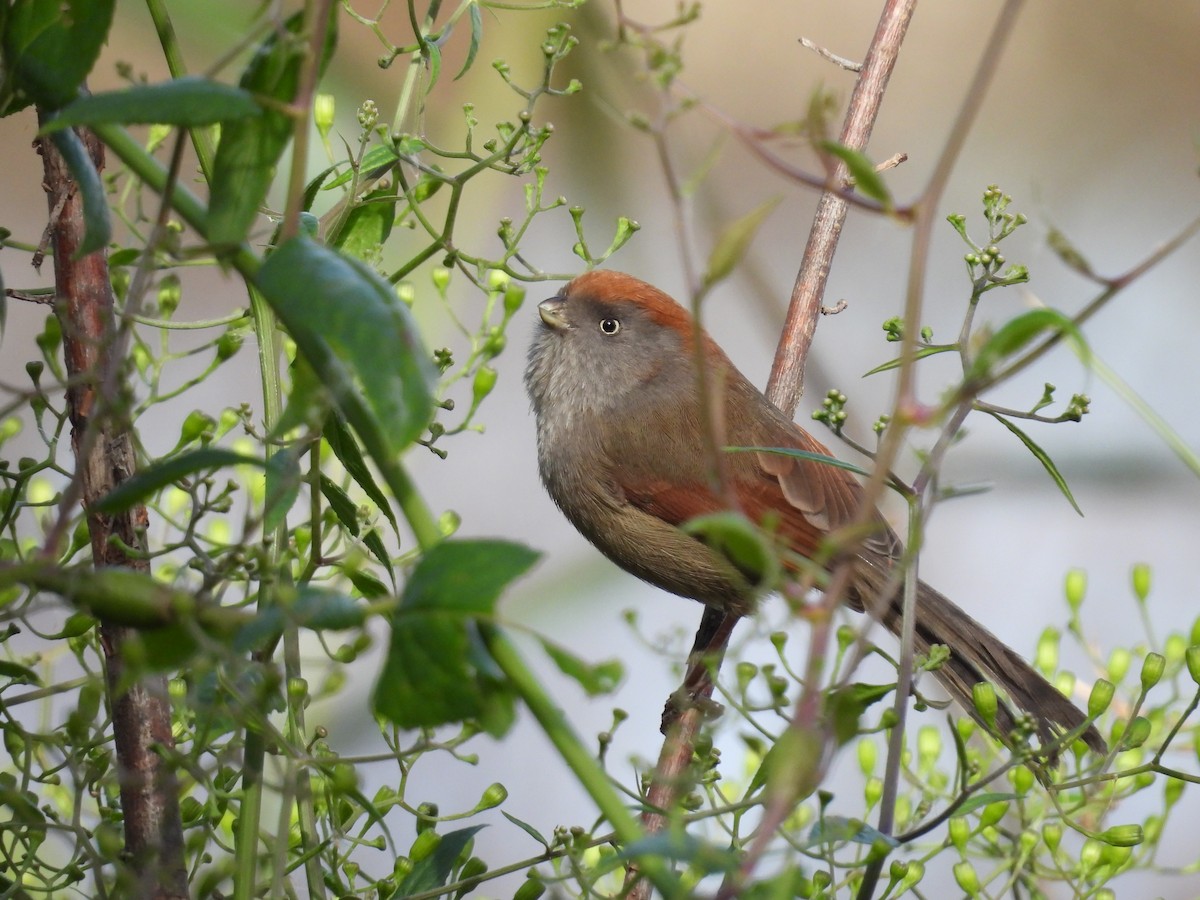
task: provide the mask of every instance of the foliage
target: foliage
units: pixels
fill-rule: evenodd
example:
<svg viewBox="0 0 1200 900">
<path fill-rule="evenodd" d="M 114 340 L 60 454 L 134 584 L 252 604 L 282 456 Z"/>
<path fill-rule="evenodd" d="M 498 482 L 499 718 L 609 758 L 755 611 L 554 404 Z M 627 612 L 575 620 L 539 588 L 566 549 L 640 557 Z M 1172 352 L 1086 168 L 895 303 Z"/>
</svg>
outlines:
<svg viewBox="0 0 1200 900">
<path fill-rule="evenodd" d="M 111 26 L 113 3 L 1 3 L 0 115 L 34 104 L 48 116 L 41 131 L 66 157 L 87 205 L 88 249 L 104 248 L 117 307 L 112 345 L 125 348 L 118 387 L 93 416 L 134 432 L 139 469 L 90 509 L 98 516 L 149 506 L 145 557 L 152 572 L 93 568 L 71 447 L 62 325 L 52 312 L 27 355 L 27 379 L 0 406 L 0 447 L 32 436 L 38 454 L 0 459 L 0 726 L 11 762 L 0 768 L 0 894 L 112 896 L 129 889 L 138 861 L 125 858 L 111 707 L 98 622 L 135 629 L 122 650 L 131 680 L 166 673 L 174 746 L 160 748 L 179 775 L 185 862 L 194 896 L 462 897 L 476 889 L 533 900 L 550 886 L 563 894 L 617 896 L 630 861 L 666 896 L 684 896 L 722 880 L 742 896 L 845 896 L 865 889 L 872 865 L 885 867 L 880 897 L 920 896 L 926 872 L 940 865 L 969 896 L 1038 895 L 1057 880 L 1079 896 L 1104 897 L 1117 876 L 1156 864 L 1156 846 L 1194 773 L 1194 710 L 1200 702 L 1200 624 L 1138 639 L 1103 658 L 1087 641 L 1081 573 L 1068 577 L 1066 632 L 1102 674 L 1086 691 L 1112 752 L 1097 760 L 1079 742 L 1039 749 L 1026 734 L 989 735 L 965 717 L 944 725 L 930 713 L 890 752 L 900 665 L 865 641 L 861 621 L 835 629 L 833 652 L 802 673 L 792 667 L 802 622 L 819 632 L 819 614 L 792 595 L 786 621 L 757 626 L 775 659 L 754 664 L 734 650 L 719 684 L 726 722 L 703 735 L 665 830 L 647 835 L 639 824 L 646 784 L 620 785 L 604 764 L 622 712 L 594 749 L 577 736 L 510 640 L 496 600 L 537 561 L 537 552 L 509 541 L 460 539 L 454 515 L 435 517 L 410 463 L 418 452 L 445 458 L 456 441 L 479 431 L 528 283 L 569 277 L 538 266 L 534 226 L 553 221 L 586 266 L 602 264 L 638 232 L 636 221 L 619 217 L 606 250 L 592 252 L 583 207 L 549 193 L 547 100 L 570 101 L 584 85 L 563 73 L 580 43 L 565 20 L 538 34 L 535 78 L 524 82 L 504 59 L 492 64 L 504 101 L 449 114 L 447 55 L 458 78 L 477 67 L 493 21 L 576 3 L 407 2 L 404 25 L 325 2 L 277 20 L 274 4 L 246 26 L 247 46 L 221 50 L 241 71 L 187 75 L 164 7 L 148 0 L 173 78 L 91 96 L 82 90 Z M 1063 340 L 1090 362 L 1079 317 L 1042 307 L 993 327 L 975 320 L 985 294 L 1030 279 L 1000 248 L 1024 220 L 995 186 L 982 197 L 986 240 L 972 240 L 965 215 L 949 219 L 965 244 L 968 281 L 960 336 L 941 344 L 923 327 L 910 350 L 869 374 L 907 368 L 930 355 L 957 354 L 962 373 L 920 423 L 882 414 L 873 430 L 925 424 L 938 436 L 913 483 L 895 485 L 911 503 L 916 533 L 933 504 L 962 491 L 939 484 L 940 465 L 969 413 L 999 419 L 1074 505 L 1065 476 L 1025 428 L 1081 421 L 1091 401 L 1077 392 L 1053 415 L 1053 385 L 1022 409 L 999 408 L 982 397 Z M 508 794 L 499 771 L 472 809 L 447 812 L 419 799 L 434 765 L 470 766 L 483 736 L 503 742 L 522 706 L 530 711 L 592 803 L 572 826 L 523 821 L 504 809 Z M 683 36 L 700 7 L 684 4 L 672 21 L 647 29 L 623 18 L 617 43 L 653 85 L 660 115 L 630 112 L 627 123 L 669 152 L 665 127 L 698 107 L 680 88 Z M 379 40 L 379 66 L 401 72 L 390 122 L 369 98 L 358 104 L 353 132 L 343 136 L 321 80 L 350 28 Z M 309 704 L 343 696 L 354 663 L 378 643 L 387 645 L 371 694 L 383 751 L 363 759 L 341 754 L 323 730 L 305 724 Z M 887 180 L 863 154 L 827 140 L 828 95 L 817 94 L 804 122 L 774 134 L 805 134 L 819 160 L 842 163 L 876 211 L 903 218 Z M 695 304 L 739 265 L 778 198 L 764 199 L 721 230 L 703 264 L 690 259 Z M 774 581 L 785 568 L 759 529 L 724 514 L 691 525 Z M 214 405 L 201 389 L 251 338 L 258 343 L 262 404 Z M 236 273 L 247 307 L 207 321 L 185 320 L 198 268 Z M 589 661 L 537 635 L 530 645 L 591 696 L 603 696 L 621 679 L 620 660 Z M 495 241 L 476 247 L 462 223 L 483 207 L 473 192 L 516 181 L 522 210 L 495 223 Z M 519 860 L 490 860 L 475 851 L 485 812 L 537 849 Z M 1046 628 L 1035 664 L 1068 694 L 1084 681 L 1058 666 L 1062 628 Z M 837 751 L 855 753 L 865 783 L 861 797 L 827 789 L 828 764 Z M 833 390 L 816 417 L 848 440 L 857 424 L 847 395 Z M 99 175 L 73 129 L 90 126 L 108 147 L 111 174 Z M 805 691 L 822 690 L 820 722 L 802 728 L 792 707 Z M 6 245 L 32 249 L 41 226 L 7 222 Z M 454 346 L 429 347 L 429 315 L 454 322 Z M 885 684 L 856 681 L 868 654 L 891 666 Z M 791 800 L 778 828 L 761 837 L 763 814 L 785 792 Z M 690 178 L 671 183 L 680 209 L 719 151 Z M 180 160 L 194 161 L 206 183 L 205 201 L 191 192 Z M 1150 569 L 1134 569 L 1134 603 L 1145 610 Z M 717 741 L 733 734 L 745 765 L 723 762 Z M 387 766 L 387 785 L 367 793 L 367 765 Z M 1155 811 L 1134 817 L 1122 804 L 1150 793 Z M 885 321 L 886 340 L 903 342 L 913 322 Z M 889 827 L 870 825 L 893 790 Z M 737 880 L 769 845 L 771 865 Z M 917 692 L 919 712 L 937 706 Z"/>
</svg>

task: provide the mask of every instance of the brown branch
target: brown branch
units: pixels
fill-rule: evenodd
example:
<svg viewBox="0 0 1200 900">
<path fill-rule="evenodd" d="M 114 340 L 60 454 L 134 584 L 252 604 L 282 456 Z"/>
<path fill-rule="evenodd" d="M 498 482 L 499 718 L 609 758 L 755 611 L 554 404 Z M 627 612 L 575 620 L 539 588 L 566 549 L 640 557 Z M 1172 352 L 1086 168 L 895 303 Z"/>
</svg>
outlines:
<svg viewBox="0 0 1200 900">
<path fill-rule="evenodd" d="M 116 333 L 107 261 L 103 251 L 76 258 L 85 234 L 82 198 L 61 155 L 50 140 L 40 139 L 37 144 L 43 159 L 50 220 L 47 227 L 53 251 L 57 299 L 54 307 L 62 326 L 64 356 L 70 383 L 67 393 L 77 471 L 75 481 L 88 518 L 94 566 L 123 566 L 148 572 L 148 561 L 127 556 L 121 546 L 142 549 L 149 516 L 141 504 L 112 517 L 91 511 L 95 502 L 134 473 L 134 445 L 116 406 L 118 391 L 101 391 L 102 386 L 120 382 L 105 376 L 117 371 L 120 360 L 113 358 L 113 343 Z M 100 629 L 113 723 L 125 833 L 125 851 L 136 877 L 136 885 L 126 885 L 127 895 L 160 898 L 188 897 L 176 777 L 162 751 L 174 748 L 165 676 L 136 676 L 127 670 L 121 651 L 135 630 L 101 621 Z M 98 171 L 104 166 L 103 148 L 92 133 L 79 132 Z M 53 542 L 45 550 L 55 553 Z"/>
<path fill-rule="evenodd" d="M 768 398 L 788 416 L 793 416 L 802 394 L 804 364 L 814 335 L 830 268 L 848 209 L 848 203 L 832 191 L 825 191 L 821 197 L 792 293 L 788 314 L 778 346 L 767 390 Z M 876 31 L 864 60 L 848 106 L 839 140 L 840 144 L 855 150 L 864 150 L 868 142 L 917 0 L 887 0 Z M 840 184 L 847 174 L 844 164 L 839 163 L 833 183 Z"/>
</svg>

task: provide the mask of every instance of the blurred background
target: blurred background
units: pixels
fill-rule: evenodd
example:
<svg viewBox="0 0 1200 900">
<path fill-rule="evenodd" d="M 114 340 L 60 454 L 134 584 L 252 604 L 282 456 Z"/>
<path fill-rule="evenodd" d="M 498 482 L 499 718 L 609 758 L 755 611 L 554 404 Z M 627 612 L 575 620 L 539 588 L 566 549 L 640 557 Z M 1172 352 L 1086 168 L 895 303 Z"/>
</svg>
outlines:
<svg viewBox="0 0 1200 900">
<path fill-rule="evenodd" d="M 1100 274 L 1114 277 L 1134 267 L 1198 215 L 1197 139 L 1200 134 L 1200 5 L 1100 2 L 1027 5 L 944 195 L 942 214 L 965 213 L 971 233 L 982 239 L 981 193 L 997 183 L 1031 221 L 1003 246 L 1008 259 L 1031 269 L 1029 291 L 1049 306 L 1075 313 L 1100 290 L 1062 265 L 1045 245 L 1051 225 L 1063 231 Z M 1098 654 L 1142 640 L 1128 572 L 1135 562 L 1153 567 L 1149 614 L 1159 639 L 1172 630 L 1188 634 L 1197 613 L 1200 480 L 1111 388 L 1062 347 L 987 399 L 1028 409 L 1052 381 L 1062 403 L 1076 391 L 1091 396 L 1091 411 L 1081 423 L 1027 429 L 1054 458 L 1084 514 L 1077 515 L 1032 456 L 993 420 L 968 420 L 968 437 L 949 455 L 945 482 L 991 484 L 991 492 L 938 506 L 927 535 L 920 573 L 1027 656 L 1045 625 L 1066 623 L 1063 575 L 1076 566 L 1089 575 L 1083 622 Z M 461 104 L 472 101 L 484 129 L 515 112 L 514 97 L 485 61 L 503 56 L 519 81 L 540 72 L 540 37 L 553 22 L 568 21 L 583 44 L 568 67 L 585 85 L 581 94 L 538 107 L 557 127 L 544 155 L 552 174 L 547 192 L 583 206 L 591 245 L 605 247 L 618 214 L 640 222 L 640 234 L 608 264 L 682 294 L 681 251 L 703 261 L 721 227 L 774 195 L 782 198 L 738 271 L 704 307 L 705 325 L 752 381 L 764 386 L 815 202 L 815 194 L 766 170 L 730 139 L 688 209 L 696 246 L 681 249 L 661 171 L 648 138 L 624 121 L 631 111 L 654 118 L 659 102 L 636 52 L 598 48 L 613 36 L 613 7 L 597 0 L 577 11 L 486 15 L 481 63 L 457 83 L 445 75 L 429 98 L 428 128 L 447 145 L 461 140 Z M 463 534 L 521 540 L 544 553 L 543 562 L 501 604 L 505 618 L 545 633 L 590 660 L 620 655 L 628 668 L 615 696 L 590 700 L 545 664 L 546 684 L 584 736 L 610 728 L 614 705 L 630 712 L 607 758 L 617 774 L 658 753 L 658 718 L 699 615 L 698 607 L 640 584 L 599 557 L 557 512 L 537 482 L 533 427 L 520 377 L 536 304 L 560 285 L 533 285 L 499 364 L 500 383 L 483 411 L 484 432 L 454 438 L 445 461 L 417 448 L 409 462 L 430 506 L 460 514 Z M 816 88 L 848 100 L 853 78 L 800 46 L 802 36 L 848 58 L 859 59 L 875 28 L 876 4 L 813 3 L 709 4 L 684 36 L 682 82 L 747 125 L 766 127 L 802 118 Z M 910 232 L 896 221 L 852 211 L 831 273 L 826 305 L 845 299 L 846 311 L 821 321 L 809 362 L 802 423 L 831 386 L 850 396 L 848 433 L 869 445 L 871 423 L 891 402 L 892 378 L 862 373 L 896 354 L 879 325 L 902 310 Z M 1194 449 L 1200 448 L 1195 341 L 1200 329 L 1200 255 L 1193 241 L 1133 282 L 1084 330 L 1092 349 Z M 1000 5 L 931 0 L 918 8 L 868 150 L 873 159 L 909 155 L 886 179 L 900 203 L 918 193 L 932 169 Z M 420 788 L 446 812 L 470 809 L 496 774 L 488 757 L 502 759 L 509 811 L 544 830 L 592 820 L 590 802 L 574 790 L 538 729 L 522 717 L 517 738 L 480 746 L 476 770 L 424 760 Z M 377 68 L 379 46 L 366 29 L 344 18 L 338 62 L 323 87 L 337 97 L 338 132 L 353 140 L 355 107 L 374 99 L 385 120 L 396 103 L 403 67 Z M 36 244 L 47 216 L 28 110 L 0 126 L 0 224 Z M 152 452 L 172 447 L 187 412 L 246 403 L 261 411 L 254 351 L 249 347 L 142 435 Z M 946 224 L 936 228 L 923 321 L 940 341 L 955 339 L 969 292 L 960 239 Z M 193 71 L 202 71 L 235 43 L 252 15 L 241 3 L 175 3 L 172 10 Z M 155 81 L 167 76 L 149 19 L 138 4 L 123 4 L 91 88 L 119 87 L 118 62 Z M 347 753 L 380 750 L 367 699 L 380 659 L 370 653 L 336 707 L 314 708 L 308 722 L 327 726 L 332 744 Z M 495 179 L 470 198 L 477 220 L 462 223 L 459 241 L 495 250 L 497 220 L 522 212 L 521 186 Z M 10 300 L 0 365 L 0 387 L 22 383 L 46 310 Z M 570 218 L 562 212 L 541 218 L 526 255 L 546 271 L 579 272 Z M 213 272 L 186 284 L 178 318 L 207 319 L 246 305 L 242 286 Z M 708 157 L 719 134 L 711 119 L 693 111 L 670 127 L 672 158 L 685 176 Z M 420 316 L 431 348 L 456 339 L 423 271 L 414 276 Z M 498 817 L 478 838 L 481 854 L 532 854 L 535 845 Z M 1011 288 L 987 294 L 978 317 L 999 323 L 1021 310 L 1029 295 Z M 955 375 L 954 361 L 938 357 L 920 366 L 920 395 L 932 403 Z M 1128 896 L 1195 896 L 1197 882 L 1163 875 L 1130 886 Z M 44 286 L 23 255 L 5 249 L 0 265 L 6 287 Z M 651 25 L 675 15 L 675 0 L 628 0 L 625 13 Z M 470 318 L 482 298 L 460 277 L 449 288 L 460 314 Z M 1086 683 L 1096 676 L 1082 652 L 1064 647 L 1065 662 Z M 857 767 L 843 759 L 833 788 L 853 790 Z M 457 71 L 466 40 L 459 34 L 447 49 L 446 72 Z M 396 776 L 385 764 L 368 772 L 367 794 Z M 733 767 L 741 743 L 725 731 L 722 746 Z M 394 14 L 388 24 L 393 41 L 406 39 L 404 20 Z M 815 158 L 800 149 L 791 158 L 815 172 Z M 759 640 L 746 653 L 770 658 L 770 646 Z M 816 425 L 816 435 L 841 453 L 833 437 Z M 1169 838 L 1160 857 L 1165 867 L 1173 861 Z M 397 260 L 412 246 L 393 238 Z M 783 615 L 771 605 L 765 615 L 777 626 Z M 621 614 L 636 609 L 636 630 Z M 900 471 L 916 470 L 911 452 Z M 1141 821 L 1132 809 L 1116 820 Z"/>
</svg>

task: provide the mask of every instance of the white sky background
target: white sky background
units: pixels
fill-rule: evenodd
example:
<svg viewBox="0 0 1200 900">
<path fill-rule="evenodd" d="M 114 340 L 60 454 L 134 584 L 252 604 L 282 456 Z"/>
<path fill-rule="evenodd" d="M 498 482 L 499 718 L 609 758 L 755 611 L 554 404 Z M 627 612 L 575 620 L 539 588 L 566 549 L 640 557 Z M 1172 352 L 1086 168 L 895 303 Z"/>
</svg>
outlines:
<svg viewBox="0 0 1200 900">
<path fill-rule="evenodd" d="M 1038 298 L 1069 313 L 1081 308 L 1098 290 L 1064 268 L 1044 246 L 1048 222 L 1062 229 L 1099 272 L 1112 276 L 1132 267 L 1196 216 L 1200 8 L 1195 5 L 1106 2 L 1027 5 L 940 210 L 966 213 L 972 234 L 983 234 L 979 197 L 987 184 L 998 183 L 1032 221 L 1003 247 L 1008 260 L 1028 264 Z M 1084 620 L 1099 648 L 1137 639 L 1128 568 L 1139 560 L 1153 566 L 1152 614 L 1160 634 L 1189 629 L 1195 616 L 1199 483 L 1126 405 L 1063 348 L 991 399 L 1010 406 L 1031 406 L 1046 380 L 1058 385 L 1060 402 L 1078 390 L 1092 396 L 1092 411 L 1081 424 L 1027 429 L 1055 458 L 1086 515 L 1077 517 L 1033 458 L 993 421 L 975 421 L 947 465 L 948 480 L 994 483 L 994 491 L 939 507 L 928 532 L 921 574 L 1027 655 L 1044 625 L 1066 621 L 1061 584 L 1067 567 L 1085 567 L 1091 582 Z M 417 448 L 410 465 L 431 507 L 458 511 L 465 535 L 498 536 L 527 543 L 546 553 L 542 565 L 503 600 L 504 615 L 547 633 L 588 658 L 624 657 L 629 676 L 616 697 L 590 702 L 547 670 L 547 684 L 585 736 L 608 727 L 613 704 L 632 712 L 609 759 L 656 756 L 658 711 L 675 682 L 665 660 L 641 648 L 620 613 L 635 606 L 649 635 L 694 628 L 700 608 L 643 586 L 600 559 L 559 515 L 537 482 L 533 428 L 520 380 L 535 303 L 558 288 L 534 285 L 498 366 L 501 380 L 483 415 L 487 432 L 454 439 L 444 462 Z M 709 4 L 686 40 L 684 79 L 691 88 L 747 123 L 764 126 L 803 116 L 811 92 L 821 82 L 848 99 L 851 78 L 798 46 L 803 35 L 845 56 L 858 57 L 874 29 L 877 4 L 816 3 Z M 543 110 L 559 127 L 546 152 L 556 192 L 587 207 L 591 244 L 603 248 L 618 213 L 640 221 L 643 231 L 611 264 L 678 293 L 683 282 L 672 215 L 648 138 L 616 124 L 610 110 L 654 102 L 648 91 L 632 94 L 588 66 L 582 95 Z M 752 380 L 764 385 L 814 202 L 813 195 L 764 170 L 731 142 L 696 200 L 694 219 L 701 260 L 720 226 L 776 194 L 784 195 L 738 275 L 715 292 L 705 309 L 705 325 Z M 800 422 L 832 385 L 851 395 L 851 431 L 861 440 L 891 399 L 888 375 L 862 380 L 861 373 L 896 353 L 878 326 L 902 308 L 909 232 L 898 224 L 852 212 L 832 271 L 827 303 L 846 298 L 848 309 L 819 325 Z M 1200 446 L 1194 342 L 1200 329 L 1200 246 L 1194 241 L 1124 292 L 1084 330 L 1093 348 L 1195 447 Z M 999 5 L 931 0 L 918 8 L 869 150 L 877 160 L 905 151 L 910 160 L 887 178 L 901 202 L 919 190 L 934 163 Z M 543 828 L 592 821 L 591 805 L 576 792 L 538 730 L 523 717 L 518 733 L 471 771 L 429 762 L 430 782 L 422 795 L 448 811 L 471 808 L 486 785 L 501 776 L 512 794 L 505 808 Z M 477 71 L 443 94 L 453 135 L 461 102 L 476 100 L 486 126 L 511 108 L 486 62 L 501 54 L 527 74 L 544 19 L 489 15 Z M 6 168 L 2 224 L 29 223 L 25 238 L 35 240 L 45 216 L 39 161 L 28 147 L 34 128 L 28 112 L 0 126 Z M 925 319 L 940 341 L 955 336 L 968 291 L 957 235 L 941 224 L 930 261 Z M 379 50 L 347 24 L 342 42 L 362 44 L 361 53 L 339 57 L 339 128 L 352 140 L 354 104 L 370 96 L 386 114 L 394 105 L 402 66 L 382 74 L 369 63 Z M 325 723 L 346 750 L 378 751 L 366 700 L 379 660 L 370 656 L 334 708 L 311 710 L 309 724 Z M 248 402 L 260 410 L 253 348 L 249 346 L 198 394 L 168 413 L 160 444 L 170 447 L 188 410 Z M 163 77 L 143 12 L 126 7 L 92 87 L 107 87 L 118 58 Z M 0 378 L 18 384 L 45 311 L 10 301 Z M 579 270 L 566 214 L 543 227 L 528 255 L 549 269 Z M 238 283 L 210 278 L 211 296 L 186 288 L 178 318 L 204 318 L 245 305 Z M 503 861 L 535 848 L 498 816 L 477 841 L 485 858 Z M 714 132 L 694 115 L 673 129 L 681 170 L 702 160 Z M 203 21 L 196 8 L 180 8 L 181 33 L 224 49 L 239 21 Z M 500 216 L 519 214 L 520 191 L 497 189 L 493 208 L 463 226 L 471 240 L 487 241 Z M 1017 289 L 988 294 L 979 318 L 999 323 L 1022 308 Z M 609 33 L 610 6 L 595 2 L 586 17 L 567 13 L 588 50 L 590 27 Z M 921 369 L 921 396 L 933 403 L 954 371 L 940 362 Z M 1121 887 L 1143 895 L 1191 896 L 1196 888 L 1177 879 Z M 22 255 L 0 252 L 6 286 L 34 284 Z M 626 2 L 628 14 L 651 23 L 675 10 L 674 1 Z M 460 278 L 452 294 L 465 310 L 480 302 Z M 633 56 L 608 54 L 597 64 L 633 67 Z M 726 731 L 727 759 L 740 742 Z"/>
</svg>

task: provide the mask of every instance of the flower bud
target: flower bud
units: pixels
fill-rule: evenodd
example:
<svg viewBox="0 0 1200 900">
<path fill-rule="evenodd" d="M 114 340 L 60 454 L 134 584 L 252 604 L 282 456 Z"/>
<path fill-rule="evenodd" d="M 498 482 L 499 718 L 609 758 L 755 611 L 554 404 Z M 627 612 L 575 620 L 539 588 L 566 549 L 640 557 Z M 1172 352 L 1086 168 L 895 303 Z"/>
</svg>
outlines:
<svg viewBox="0 0 1200 900">
<path fill-rule="evenodd" d="M 988 682 L 977 682 L 972 689 L 973 703 L 984 722 L 992 728 L 995 728 L 998 702 L 994 686 Z"/>
<path fill-rule="evenodd" d="M 1115 685 L 1107 679 L 1098 679 L 1093 686 L 1088 702 L 1088 716 L 1094 718 L 1098 717 L 1106 711 L 1113 699 L 1115 692 Z"/>
<path fill-rule="evenodd" d="M 948 826 L 949 838 L 951 842 L 960 853 L 964 852 L 971 833 L 970 824 L 965 817 L 957 816 L 950 818 Z"/>
<path fill-rule="evenodd" d="M 1120 847 L 1132 847 L 1141 844 L 1144 839 L 1142 827 L 1136 824 L 1127 824 L 1110 827 L 1098 835 L 1098 839 L 1111 846 Z"/>
<path fill-rule="evenodd" d="M 1083 601 L 1086 592 L 1087 582 L 1086 572 L 1080 569 L 1071 569 L 1066 576 L 1064 590 L 1067 601 L 1073 612 L 1077 612 Z"/>
<path fill-rule="evenodd" d="M 1141 684 L 1143 692 L 1147 692 L 1159 683 L 1165 670 L 1166 660 L 1164 656 L 1155 652 L 1151 652 L 1145 657 L 1141 673 Z"/>
<path fill-rule="evenodd" d="M 1200 644 L 1189 647 L 1185 652 L 1185 660 L 1189 674 L 1196 683 L 1200 685 Z"/>
<path fill-rule="evenodd" d="M 963 861 L 954 865 L 953 872 L 956 881 L 960 888 L 970 897 L 978 894 L 980 885 L 976 871 L 970 862 Z"/>
</svg>

